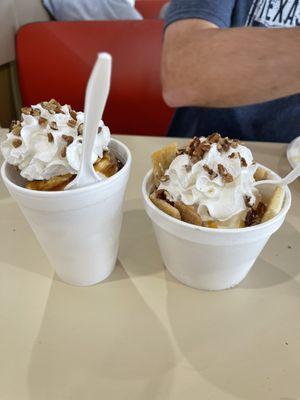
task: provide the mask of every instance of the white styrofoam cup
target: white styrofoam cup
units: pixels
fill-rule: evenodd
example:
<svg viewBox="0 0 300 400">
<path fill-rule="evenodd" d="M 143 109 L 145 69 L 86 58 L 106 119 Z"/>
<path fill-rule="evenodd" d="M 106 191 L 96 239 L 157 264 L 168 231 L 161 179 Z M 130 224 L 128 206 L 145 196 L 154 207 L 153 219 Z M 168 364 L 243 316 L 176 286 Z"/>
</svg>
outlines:
<svg viewBox="0 0 300 400">
<path fill-rule="evenodd" d="M 122 207 L 131 165 L 131 155 L 129 149 L 122 143 L 112 138 L 109 147 L 124 165 L 115 175 L 106 180 L 82 188 L 66 191 L 49 192 L 35 191 L 24 188 L 24 182 L 15 168 L 5 162 L 2 166 L 1 171 L 2 178 L 10 194 L 17 202 L 59 277 L 64 281 L 73 285 L 84 286 L 95 284 L 107 278 L 113 270 L 116 262 L 119 243 L 119 238 L 122 220 Z"/>
<path fill-rule="evenodd" d="M 221 290 L 235 286 L 245 278 L 272 234 L 280 228 L 291 205 L 291 194 L 289 188 L 285 186 L 285 200 L 281 211 L 276 217 L 264 223 L 250 227 L 235 229 L 215 229 L 192 225 L 176 219 L 168 215 L 156 207 L 149 198 L 150 191 L 153 186 L 152 175 L 152 169 L 145 176 L 142 186 L 143 199 L 146 211 L 152 222 L 163 261 L 167 269 L 173 276 L 186 285 L 199 289 L 212 290 Z M 270 198 L 274 186 L 259 187 L 263 192 L 264 199 Z M 278 175 L 266 167 L 262 167 L 267 170 L 269 179 L 279 179 Z"/>
</svg>

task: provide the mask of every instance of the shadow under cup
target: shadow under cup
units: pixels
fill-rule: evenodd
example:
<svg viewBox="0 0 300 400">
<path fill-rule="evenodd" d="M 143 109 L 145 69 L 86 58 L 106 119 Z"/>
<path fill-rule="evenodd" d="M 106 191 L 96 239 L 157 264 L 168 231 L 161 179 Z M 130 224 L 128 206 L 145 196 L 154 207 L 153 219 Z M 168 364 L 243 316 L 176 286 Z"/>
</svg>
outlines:
<svg viewBox="0 0 300 400">
<path fill-rule="evenodd" d="M 1 172 L 2 178 L 10 194 L 17 202 L 42 247 L 59 277 L 64 281 L 71 284 L 82 286 L 90 285 L 100 282 L 109 276 L 113 270 L 116 262 L 119 244 L 119 239 L 123 214 L 122 210 L 125 192 L 129 176 L 131 164 L 131 155 L 129 149 L 122 143 L 112 138 L 109 147 L 123 164 L 122 169 L 108 179 L 86 187 L 67 191 L 51 192 L 45 192 L 29 190 L 24 187 L 24 181 L 20 176 L 16 168 L 6 163 L 2 165 Z"/>
<path fill-rule="evenodd" d="M 153 186 L 151 169 L 144 178 L 142 189 L 145 209 L 152 222 L 162 258 L 167 269 L 175 278 L 187 285 L 198 289 L 211 290 L 220 290 L 232 287 L 241 282 L 246 276 L 271 236 L 275 232 L 280 228 L 291 205 L 291 193 L 288 187 L 285 187 L 285 198 L 283 206 L 279 214 L 270 220 L 255 226 L 236 229 L 215 229 L 192 225 L 178 220 L 168 215 L 156 207 L 148 197 Z M 259 187 L 265 201 L 270 199 L 274 186 Z M 268 172 L 268 179 L 280 179 L 278 175 L 269 169 L 258 164 Z"/>
</svg>

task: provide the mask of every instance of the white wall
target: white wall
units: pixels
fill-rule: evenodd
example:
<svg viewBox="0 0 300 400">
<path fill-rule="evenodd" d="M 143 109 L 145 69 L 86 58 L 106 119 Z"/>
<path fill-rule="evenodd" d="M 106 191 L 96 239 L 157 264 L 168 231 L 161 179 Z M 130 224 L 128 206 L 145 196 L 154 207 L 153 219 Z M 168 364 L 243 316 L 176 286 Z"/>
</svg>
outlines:
<svg viewBox="0 0 300 400">
<path fill-rule="evenodd" d="M 18 29 L 23 25 L 27 23 L 39 21 L 44 21 L 49 19 L 48 15 L 42 5 L 41 0 L 0 0 L 0 65 L 13 61 L 15 57 L 15 35 Z"/>
</svg>

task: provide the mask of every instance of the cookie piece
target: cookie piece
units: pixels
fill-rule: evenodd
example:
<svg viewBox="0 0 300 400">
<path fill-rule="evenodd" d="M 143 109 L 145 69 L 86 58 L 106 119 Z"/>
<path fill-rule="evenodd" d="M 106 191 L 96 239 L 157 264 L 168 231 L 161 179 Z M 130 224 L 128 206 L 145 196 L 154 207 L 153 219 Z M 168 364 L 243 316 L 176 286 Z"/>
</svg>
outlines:
<svg viewBox="0 0 300 400">
<path fill-rule="evenodd" d="M 101 173 L 107 177 L 110 177 L 117 173 L 119 168 L 117 159 L 112 152 L 106 152 L 108 151 L 104 152 L 102 159 L 98 158 L 95 164 L 94 163 L 94 168 L 96 172 Z"/>
<path fill-rule="evenodd" d="M 160 182 L 160 178 L 165 175 L 165 172 L 169 167 L 172 162 L 175 158 L 177 154 L 177 145 L 176 143 L 172 143 L 168 145 L 157 151 L 152 154 L 151 159 L 152 159 L 153 171 L 154 182 L 157 188 L 159 186 Z"/>
<path fill-rule="evenodd" d="M 74 179 L 75 175 L 69 174 L 64 174 L 66 175 L 59 176 L 55 176 L 51 178 L 48 180 L 35 180 L 27 183 L 26 186 L 27 189 L 41 191 L 60 191 L 64 189 L 66 185 Z"/>
<path fill-rule="evenodd" d="M 180 212 L 181 218 L 183 221 L 194 225 L 201 226 L 202 226 L 202 220 L 200 216 L 196 211 L 193 206 L 189 206 L 180 201 L 176 201 L 174 205 L 179 212 Z"/>
<path fill-rule="evenodd" d="M 177 208 L 173 207 L 172 205 L 165 200 L 160 198 L 157 196 L 157 192 L 153 192 L 150 196 L 150 199 L 156 207 L 157 207 L 162 211 L 169 215 L 170 216 L 175 218 L 179 220 L 181 220 L 181 216 L 180 213 Z"/>
</svg>

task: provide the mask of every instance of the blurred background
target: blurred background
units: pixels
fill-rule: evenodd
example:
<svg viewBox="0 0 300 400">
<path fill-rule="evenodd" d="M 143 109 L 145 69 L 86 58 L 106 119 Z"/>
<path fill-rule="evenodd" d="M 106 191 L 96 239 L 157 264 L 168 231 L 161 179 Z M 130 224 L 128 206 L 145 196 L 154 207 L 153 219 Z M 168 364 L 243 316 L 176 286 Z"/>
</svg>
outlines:
<svg viewBox="0 0 300 400">
<path fill-rule="evenodd" d="M 161 97 L 160 74 L 160 63 L 163 29 L 163 17 L 168 0 L 81 0 L 77 1 L 67 0 L 0 0 L 0 126 L 8 127 L 13 119 L 18 118 L 20 107 L 55 98 L 60 102 L 70 104 L 77 110 L 83 110 L 84 92 L 87 80 L 98 52 L 107 51 L 113 55 L 113 67 L 111 93 L 104 117 L 105 122 L 113 133 L 126 134 L 165 135 L 174 111 L 166 106 Z"/>
</svg>

